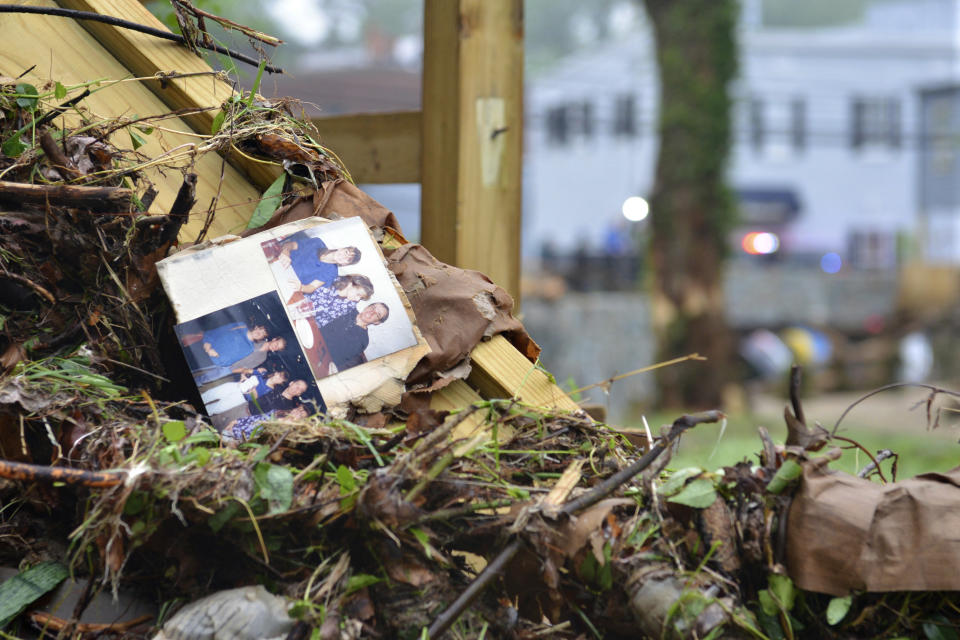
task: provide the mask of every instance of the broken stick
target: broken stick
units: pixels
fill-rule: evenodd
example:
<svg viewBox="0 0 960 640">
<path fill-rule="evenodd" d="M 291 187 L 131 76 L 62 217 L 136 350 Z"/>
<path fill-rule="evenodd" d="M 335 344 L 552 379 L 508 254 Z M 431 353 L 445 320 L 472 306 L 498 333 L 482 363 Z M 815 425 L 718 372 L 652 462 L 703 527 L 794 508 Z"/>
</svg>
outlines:
<svg viewBox="0 0 960 640">
<path fill-rule="evenodd" d="M 41 206 L 46 204 L 84 209 L 97 212 L 132 212 L 133 190 L 117 187 L 63 185 L 55 184 L 30 184 L 4 181 L 0 181 L 0 203 L 11 205 L 31 204 Z"/>
</svg>

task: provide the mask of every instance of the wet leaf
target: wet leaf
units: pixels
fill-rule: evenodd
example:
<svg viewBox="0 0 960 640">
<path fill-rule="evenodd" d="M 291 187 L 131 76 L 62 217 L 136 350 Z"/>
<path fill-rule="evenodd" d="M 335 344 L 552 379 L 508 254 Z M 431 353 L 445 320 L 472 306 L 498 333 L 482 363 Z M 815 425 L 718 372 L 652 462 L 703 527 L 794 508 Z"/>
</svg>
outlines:
<svg viewBox="0 0 960 640">
<path fill-rule="evenodd" d="M 336 474 L 337 481 L 340 487 L 340 491 L 341 495 L 347 494 L 353 491 L 356 487 L 356 482 L 349 468 L 344 465 L 340 465 L 337 469 Z"/>
<path fill-rule="evenodd" d="M 226 111 L 220 111 L 213 120 L 211 127 L 211 135 L 216 135 L 222 127 L 225 120 L 226 115 Z"/>
<path fill-rule="evenodd" d="M 945 617 L 941 615 L 934 615 L 930 621 L 922 623 L 923 632 L 927 640 L 958 640 L 958 636 L 957 632 L 951 625 L 950 621 Z"/>
<path fill-rule="evenodd" d="M 354 574 L 347 580 L 345 596 L 364 588 L 383 581 L 383 579 L 373 575 L 367 574 Z"/>
<path fill-rule="evenodd" d="M 790 459 L 786 459 L 767 486 L 767 491 L 774 494 L 779 494 L 794 480 L 802 475 L 802 466 L 794 460 Z"/>
<path fill-rule="evenodd" d="M 827 624 L 834 625 L 840 622 L 847 615 L 852 603 L 852 596 L 843 597 L 838 597 L 832 598 L 828 605 L 826 613 Z"/>
<path fill-rule="evenodd" d="M 0 584 L 0 629 L 4 628 L 28 606 L 54 588 L 67 577 L 68 571 L 65 566 L 57 562 L 43 562 L 12 577 Z"/>
<path fill-rule="evenodd" d="M 132 129 L 128 129 L 128 131 L 131 141 L 134 150 L 138 149 L 146 144 L 146 140 Z"/>
<path fill-rule="evenodd" d="M 26 83 L 20 83 L 16 85 L 15 92 L 19 96 L 16 100 L 17 105 L 32 112 L 35 111 L 38 101 L 38 91 L 34 86 Z"/>
<path fill-rule="evenodd" d="M 293 492 L 293 475 L 288 467 L 265 463 L 257 464 L 254 474 L 255 481 L 259 490 L 260 497 L 268 502 L 270 514 L 288 510 L 292 504 Z"/>
<path fill-rule="evenodd" d="M 280 205 L 282 198 L 282 191 L 286 177 L 286 173 L 282 173 L 267 189 L 263 194 L 261 199 L 254 211 L 248 224 L 247 229 L 257 228 L 264 225 Z"/>
<path fill-rule="evenodd" d="M 659 488 L 659 493 L 664 496 L 670 496 L 680 491 L 688 480 L 703 473 L 702 469 L 698 467 L 690 467 L 678 470 L 672 474 L 668 480 Z"/>
<path fill-rule="evenodd" d="M 4 142 L 0 148 L 4 155 L 11 158 L 19 157 L 28 147 L 23 142 L 18 134 L 15 134 Z"/>
<path fill-rule="evenodd" d="M 689 483 L 675 495 L 666 499 L 670 502 L 684 505 L 699 509 L 703 509 L 710 506 L 716 499 L 717 495 L 712 481 L 707 478 L 698 478 Z"/>
<path fill-rule="evenodd" d="M 173 443 L 183 440 L 186 436 L 186 429 L 184 421 L 170 421 L 162 424 L 162 432 L 167 441 Z"/>
<path fill-rule="evenodd" d="M 769 589 L 772 594 L 781 605 L 786 612 L 792 610 L 794 605 L 797 591 L 792 581 L 788 576 L 776 574 L 771 574 L 769 578 Z"/>
</svg>

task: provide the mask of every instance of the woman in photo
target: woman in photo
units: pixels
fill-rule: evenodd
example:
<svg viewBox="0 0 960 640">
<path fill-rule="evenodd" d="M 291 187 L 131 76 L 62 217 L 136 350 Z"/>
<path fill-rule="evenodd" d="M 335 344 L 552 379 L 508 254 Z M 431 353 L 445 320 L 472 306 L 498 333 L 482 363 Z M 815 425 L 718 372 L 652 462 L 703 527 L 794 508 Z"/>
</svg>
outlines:
<svg viewBox="0 0 960 640">
<path fill-rule="evenodd" d="M 373 285 L 368 277 L 357 274 L 351 274 L 337 277 L 330 287 L 322 287 L 305 296 L 305 300 L 298 305 L 299 317 L 313 317 L 318 328 L 322 327 L 337 318 L 356 311 L 358 302 L 368 300 L 373 294 Z"/>
<path fill-rule="evenodd" d="M 320 238 L 308 235 L 302 230 L 282 240 L 280 253 L 276 260 L 282 267 L 290 267 L 300 282 L 300 293 L 308 294 L 323 286 L 329 286 L 339 274 L 339 267 L 356 264 L 361 259 L 361 252 L 355 247 L 351 246 L 334 249 L 328 248 Z"/>
</svg>

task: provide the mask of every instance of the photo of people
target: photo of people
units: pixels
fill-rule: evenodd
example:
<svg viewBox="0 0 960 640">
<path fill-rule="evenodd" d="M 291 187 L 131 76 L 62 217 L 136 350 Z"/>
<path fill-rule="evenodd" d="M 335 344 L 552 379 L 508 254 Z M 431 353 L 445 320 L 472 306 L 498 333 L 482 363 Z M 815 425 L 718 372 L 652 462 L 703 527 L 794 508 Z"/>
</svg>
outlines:
<svg viewBox="0 0 960 640">
<path fill-rule="evenodd" d="M 320 379 L 417 344 L 412 325 L 381 256 L 363 222 L 357 217 L 301 230 L 286 236 L 272 239 L 261 244 L 277 283 L 278 290 L 316 378 Z"/>
<path fill-rule="evenodd" d="M 249 438 L 257 424 L 272 419 L 303 417 L 326 410 L 318 390 L 307 359 L 299 345 L 277 292 L 270 292 L 180 324 L 174 328 L 212 424 L 227 435 L 241 440 Z"/>
</svg>

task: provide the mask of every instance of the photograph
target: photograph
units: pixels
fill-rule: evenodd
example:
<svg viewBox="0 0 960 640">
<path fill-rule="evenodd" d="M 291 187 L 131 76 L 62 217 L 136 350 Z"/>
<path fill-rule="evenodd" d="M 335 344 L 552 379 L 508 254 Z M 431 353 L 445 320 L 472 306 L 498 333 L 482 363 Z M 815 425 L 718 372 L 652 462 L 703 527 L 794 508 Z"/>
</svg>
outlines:
<svg viewBox="0 0 960 640">
<path fill-rule="evenodd" d="M 419 342 L 395 284 L 365 224 L 358 218 L 350 218 L 305 229 L 263 242 L 261 247 L 277 283 L 279 294 L 316 378 L 320 379 L 415 345 Z"/>
<path fill-rule="evenodd" d="M 176 325 L 175 331 L 207 412 L 214 427 L 226 435 L 241 440 L 248 439 L 258 424 L 273 419 L 305 417 L 326 410 L 306 356 L 300 347 L 277 292 L 270 292 Z"/>
</svg>

